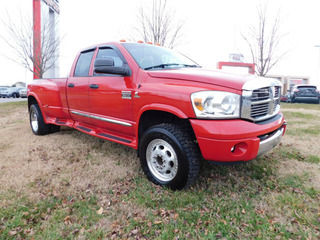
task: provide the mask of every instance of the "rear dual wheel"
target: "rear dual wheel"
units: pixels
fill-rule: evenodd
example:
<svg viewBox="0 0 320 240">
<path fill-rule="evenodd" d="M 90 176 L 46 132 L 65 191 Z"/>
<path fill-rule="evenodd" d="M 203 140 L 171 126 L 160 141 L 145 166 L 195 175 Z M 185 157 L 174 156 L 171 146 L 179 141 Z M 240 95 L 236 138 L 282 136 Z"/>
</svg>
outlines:
<svg viewBox="0 0 320 240">
<path fill-rule="evenodd" d="M 60 130 L 60 126 L 55 125 L 51 124 L 46 124 L 44 121 L 40 108 L 38 104 L 32 104 L 30 108 L 29 115 L 30 123 L 32 131 L 35 135 L 45 135 L 50 133 L 59 132 Z"/>
<path fill-rule="evenodd" d="M 169 123 L 163 123 L 149 128 L 143 135 L 141 139 L 139 150 L 140 159 L 142 167 L 149 180 L 158 185 L 166 186 L 174 190 L 188 187 L 195 181 L 198 175 L 201 156 L 198 145 L 196 144 L 191 132 L 190 129 L 182 128 L 177 125 Z"/>
</svg>

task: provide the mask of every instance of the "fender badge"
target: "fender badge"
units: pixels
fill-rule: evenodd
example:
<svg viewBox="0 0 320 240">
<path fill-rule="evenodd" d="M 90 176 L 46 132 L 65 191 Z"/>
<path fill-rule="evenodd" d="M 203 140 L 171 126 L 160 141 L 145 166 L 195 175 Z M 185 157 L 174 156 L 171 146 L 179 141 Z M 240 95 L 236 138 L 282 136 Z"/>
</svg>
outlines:
<svg viewBox="0 0 320 240">
<path fill-rule="evenodd" d="M 122 97 L 122 99 L 132 99 L 131 95 L 131 91 L 121 91 Z"/>
<path fill-rule="evenodd" d="M 135 98 L 139 98 L 141 97 L 137 94 L 139 94 L 136 90 L 134 97 Z"/>
</svg>

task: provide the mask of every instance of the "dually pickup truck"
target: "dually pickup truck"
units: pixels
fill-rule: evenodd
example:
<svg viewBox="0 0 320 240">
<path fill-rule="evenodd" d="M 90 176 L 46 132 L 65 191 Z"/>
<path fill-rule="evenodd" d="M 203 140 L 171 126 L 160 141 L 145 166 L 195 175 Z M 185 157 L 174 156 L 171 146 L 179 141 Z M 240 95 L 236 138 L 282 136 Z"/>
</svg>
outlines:
<svg viewBox="0 0 320 240">
<path fill-rule="evenodd" d="M 61 126 L 67 126 L 97 137 L 119 143 L 136 149 L 146 176 L 154 183 L 174 189 L 181 189 L 187 187 L 197 178 L 200 162 L 203 159 L 217 163 L 229 164 L 237 162 L 246 162 L 274 148 L 280 141 L 285 131 L 286 123 L 280 109 L 281 84 L 278 80 L 262 78 L 255 76 L 240 76 L 202 68 L 190 59 L 167 48 L 155 45 L 142 43 L 112 42 L 91 47 L 80 52 L 75 59 L 68 78 L 54 79 L 37 79 L 28 85 L 28 104 L 31 128 L 34 134 L 43 135 L 59 131 Z"/>
</svg>

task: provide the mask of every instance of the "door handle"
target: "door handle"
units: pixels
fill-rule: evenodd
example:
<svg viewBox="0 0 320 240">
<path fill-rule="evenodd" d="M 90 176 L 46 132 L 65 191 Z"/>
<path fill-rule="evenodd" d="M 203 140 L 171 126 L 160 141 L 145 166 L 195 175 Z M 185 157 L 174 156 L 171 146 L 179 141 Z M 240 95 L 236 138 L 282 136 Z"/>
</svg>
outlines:
<svg viewBox="0 0 320 240">
<path fill-rule="evenodd" d="M 95 84 L 90 84 L 90 88 L 94 89 L 98 89 L 99 87 L 99 85 Z"/>
<path fill-rule="evenodd" d="M 68 87 L 73 88 L 75 85 L 73 83 L 69 83 L 68 86 Z"/>
</svg>

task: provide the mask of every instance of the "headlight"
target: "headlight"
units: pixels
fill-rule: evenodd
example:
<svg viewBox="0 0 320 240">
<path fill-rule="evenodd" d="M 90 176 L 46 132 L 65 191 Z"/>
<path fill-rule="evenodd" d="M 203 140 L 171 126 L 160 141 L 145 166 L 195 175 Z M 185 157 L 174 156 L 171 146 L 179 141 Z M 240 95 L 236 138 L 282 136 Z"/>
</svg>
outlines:
<svg viewBox="0 0 320 240">
<path fill-rule="evenodd" d="M 232 93 L 219 91 L 205 91 L 201 92 L 198 92 L 191 94 L 191 97 L 193 108 L 198 119 L 199 118 L 223 119 L 234 118 L 239 118 L 240 108 L 240 95 Z"/>
</svg>

